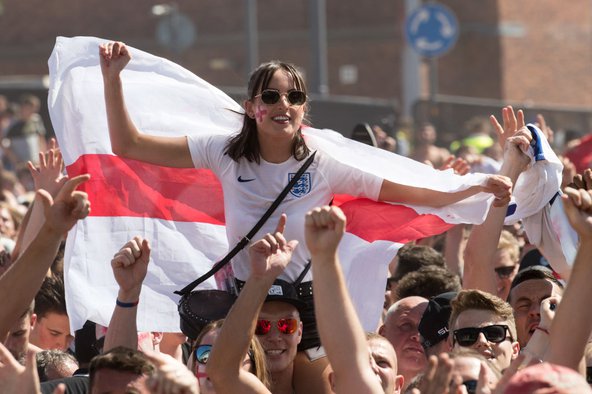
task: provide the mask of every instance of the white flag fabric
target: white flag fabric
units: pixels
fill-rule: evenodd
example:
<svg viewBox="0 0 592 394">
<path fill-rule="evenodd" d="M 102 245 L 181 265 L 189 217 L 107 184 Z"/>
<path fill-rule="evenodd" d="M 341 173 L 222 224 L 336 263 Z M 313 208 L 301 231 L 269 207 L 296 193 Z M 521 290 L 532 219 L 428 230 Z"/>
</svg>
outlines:
<svg viewBox="0 0 592 394">
<path fill-rule="evenodd" d="M 72 330 L 79 329 L 87 319 L 107 326 L 114 306 L 118 288 L 111 271 L 110 261 L 114 253 L 133 236 L 141 235 L 152 243 L 151 263 L 143 286 L 138 312 L 138 329 L 142 331 L 179 331 L 179 318 L 176 308 L 178 296 L 172 294 L 207 271 L 229 248 L 225 235 L 222 191 L 219 183 L 210 171 L 201 169 L 176 169 L 155 166 L 114 156 L 110 146 L 97 46 L 107 40 L 90 37 L 58 38 L 49 61 L 50 87 L 48 102 L 52 121 L 69 175 L 90 173 L 93 178 L 82 187 L 89 195 L 92 206 L 91 215 L 76 225 L 68 235 L 65 259 L 66 297 Z M 481 192 L 461 202 L 439 209 L 381 203 L 337 195 L 334 204 L 341 206 L 348 217 L 348 228 L 340 249 L 340 256 L 349 289 L 361 321 L 367 330 L 375 330 L 381 313 L 388 264 L 400 246 L 406 242 L 438 233 L 457 223 L 481 223 L 493 198 Z M 221 91 L 174 63 L 130 47 L 132 60 L 122 72 L 125 99 L 131 118 L 142 132 L 154 135 L 231 134 L 239 130 L 242 122 L 240 106 Z M 398 183 L 444 191 L 462 190 L 485 181 L 484 174 L 455 175 L 452 170 L 438 171 L 409 159 L 347 139 L 337 132 L 308 127 L 302 131 L 309 146 L 327 153 L 339 161 Z M 543 207 L 553 195 L 544 183 L 526 182 L 530 189 L 526 193 L 516 192 L 520 197 L 514 205 L 512 219 L 528 216 Z M 546 175 L 557 170 L 552 152 L 546 159 L 535 163 L 524 177 Z M 201 288 L 216 287 L 214 280 L 210 279 Z"/>
</svg>

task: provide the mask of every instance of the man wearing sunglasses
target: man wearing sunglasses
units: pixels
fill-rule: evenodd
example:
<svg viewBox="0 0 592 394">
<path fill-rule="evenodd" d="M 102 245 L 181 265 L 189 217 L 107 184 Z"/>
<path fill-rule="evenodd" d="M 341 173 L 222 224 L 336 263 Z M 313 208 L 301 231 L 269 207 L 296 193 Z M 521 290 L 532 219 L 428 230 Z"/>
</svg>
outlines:
<svg viewBox="0 0 592 394">
<path fill-rule="evenodd" d="M 299 242 L 295 241 L 287 242 L 281 232 L 281 224 L 273 234 L 267 233 L 264 238 L 254 243 L 249 249 L 250 262 L 252 270 L 249 278 L 242 287 L 235 303 L 227 316 L 208 360 L 207 372 L 217 392 L 284 393 L 290 394 L 294 392 L 294 363 L 297 353 L 297 347 L 302 338 L 302 324 L 300 317 L 299 308 L 304 307 L 304 303 L 298 299 L 295 287 L 286 281 L 276 279 L 284 270 L 291 260 L 292 253 Z M 257 336 L 264 350 L 272 382 L 269 389 L 253 375 L 239 369 L 253 335 Z"/>
<path fill-rule="evenodd" d="M 302 330 L 303 326 L 300 317 L 299 309 L 304 308 L 304 303 L 297 298 L 296 289 L 290 283 L 277 279 L 271 287 L 257 319 L 255 333 L 264 350 L 269 371 L 272 379 L 272 384 L 277 388 L 271 392 L 281 392 L 280 386 L 284 386 L 288 390 L 292 389 L 293 381 L 294 363 L 297 353 L 297 348 L 302 338 Z"/>
<path fill-rule="evenodd" d="M 516 328 L 513 315 L 513 311 L 510 305 L 498 297 L 488 293 L 477 290 L 462 290 L 452 302 L 452 310 L 450 320 L 450 330 L 452 334 L 449 338 L 452 342 L 453 349 L 468 348 L 475 350 L 488 359 L 501 370 L 510 366 L 511 361 L 517 357 L 520 349 L 517 339 Z"/>
</svg>

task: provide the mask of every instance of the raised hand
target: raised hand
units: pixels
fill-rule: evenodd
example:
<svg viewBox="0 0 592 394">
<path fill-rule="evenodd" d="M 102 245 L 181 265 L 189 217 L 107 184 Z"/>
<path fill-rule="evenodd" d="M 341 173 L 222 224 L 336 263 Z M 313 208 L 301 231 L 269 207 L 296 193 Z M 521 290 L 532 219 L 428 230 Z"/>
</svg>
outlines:
<svg viewBox="0 0 592 394">
<path fill-rule="evenodd" d="M 575 189 L 568 187 L 564 191 L 565 194 L 562 197 L 566 214 L 571 225 L 575 229 L 582 241 L 586 240 L 588 241 L 592 240 L 592 191 L 583 189 Z"/>
<path fill-rule="evenodd" d="M 76 187 L 90 179 L 90 175 L 80 175 L 67 181 L 58 193 L 55 199 L 46 191 L 42 189 L 37 191 L 37 197 L 41 199 L 44 207 L 45 219 L 46 219 L 45 226 L 54 231 L 64 233 L 70 230 L 78 220 L 86 217 L 90 212 L 90 205 L 87 194 L 81 191 L 75 191 Z"/>
<path fill-rule="evenodd" d="M 509 202 L 511 195 L 512 182 L 508 177 L 500 175 L 488 175 L 485 185 L 482 186 L 482 191 L 493 194 L 495 198 L 493 205 L 497 207 L 503 206 Z"/>
<path fill-rule="evenodd" d="M 592 169 L 588 168 L 581 174 L 576 174 L 573 178 L 572 182 L 568 186 L 574 189 L 584 189 L 588 190 L 592 189 Z"/>
<path fill-rule="evenodd" d="M 508 385 L 512 377 L 521 369 L 527 366 L 526 364 L 530 359 L 524 354 L 519 354 L 511 363 L 509 367 L 504 370 L 502 376 L 498 382 L 493 392 L 495 394 L 501 394 L 505 392 Z"/>
<path fill-rule="evenodd" d="M 264 237 L 253 244 L 249 249 L 249 254 L 252 268 L 251 273 L 252 276 L 262 277 L 269 276 L 274 278 L 281 274 L 291 260 L 292 254 L 298 244 L 297 240 L 286 241 L 283 235 L 287 219 L 286 215 L 282 214 L 274 233 L 267 233 Z"/>
<path fill-rule="evenodd" d="M 138 299 L 143 281 L 147 273 L 151 249 L 148 241 L 138 236 L 136 236 L 125 244 L 114 256 L 111 262 L 112 269 L 116 280 L 120 288 L 120 292 L 132 299 L 132 301 Z"/>
<path fill-rule="evenodd" d="M 516 165 L 520 172 L 524 171 L 530 163 L 530 158 L 527 154 L 532 137 L 530 130 L 525 125 L 519 129 L 515 131 L 513 135 L 507 136 L 504 148 L 504 163 Z"/>
<path fill-rule="evenodd" d="M 538 327 L 547 332 L 548 333 L 550 329 L 552 321 L 555 315 L 558 306 L 561 300 L 561 296 L 557 295 L 546 298 L 541 301 L 540 308 L 540 321 Z"/>
<path fill-rule="evenodd" d="M 517 131 L 525 126 L 524 115 L 523 111 L 519 109 L 516 114 L 511 106 L 507 106 L 502 109 L 502 116 L 503 128 L 494 115 L 490 115 L 490 121 L 496 132 L 498 137 L 498 141 L 502 148 L 504 148 L 506 140 L 514 135 Z"/>
<path fill-rule="evenodd" d="M 333 206 L 325 206 L 313 209 L 306 214 L 305 221 L 305 237 L 307 246 L 312 255 L 324 253 L 327 254 L 335 254 L 340 241 L 345 231 L 346 219 L 345 215 L 340 208 Z"/>
<path fill-rule="evenodd" d="M 151 392 L 158 393 L 199 394 L 199 384 L 194 374 L 183 364 L 166 354 L 149 351 L 145 352 L 147 357 L 156 367 L 156 373 L 151 376 L 147 381 L 147 386 L 150 388 Z"/>
<path fill-rule="evenodd" d="M 543 133 L 550 144 L 553 142 L 554 134 L 553 130 L 548 125 L 542 114 L 537 114 L 536 119 L 536 124 Z"/>
<path fill-rule="evenodd" d="M 423 378 L 418 388 L 412 390 L 412 394 L 450 394 L 457 393 L 458 388 L 462 382 L 462 380 L 458 381 L 458 377 L 452 375 L 452 369 L 455 361 L 452 361 L 445 352 L 438 357 L 434 356 L 430 356 L 428 360 L 428 366 Z"/>
<path fill-rule="evenodd" d="M 40 387 L 35 356 L 35 352 L 31 350 L 28 351 L 26 357 L 26 367 L 19 364 L 6 347 L 0 342 L 0 394 L 25 393 L 40 393 Z"/>
<path fill-rule="evenodd" d="M 55 197 L 67 180 L 67 177 L 62 174 L 64 162 L 60 151 L 56 144 L 56 141 L 53 137 L 50 142 L 50 148 L 45 152 L 39 152 L 39 165 L 37 168 L 30 160 L 27 164 L 30 172 L 33 178 L 36 190 L 43 189 L 50 193 L 52 197 Z"/>
<path fill-rule="evenodd" d="M 131 60 L 131 56 L 127 47 L 123 42 L 110 42 L 112 43 L 101 44 L 99 47 L 100 62 L 102 74 L 105 79 L 109 79 L 113 77 L 118 77 L 120 73 Z"/>
<path fill-rule="evenodd" d="M 470 165 L 468 161 L 463 158 L 459 157 L 458 158 L 451 154 L 442 165 L 439 170 L 443 171 L 452 168 L 455 173 L 462 176 L 467 174 L 470 170 Z"/>
<path fill-rule="evenodd" d="M 562 191 L 565 187 L 569 186 L 572 181 L 578 176 L 576 168 L 574 164 L 568 157 L 559 155 L 558 157 L 563 165 L 562 176 L 562 183 L 561 187 Z"/>
</svg>

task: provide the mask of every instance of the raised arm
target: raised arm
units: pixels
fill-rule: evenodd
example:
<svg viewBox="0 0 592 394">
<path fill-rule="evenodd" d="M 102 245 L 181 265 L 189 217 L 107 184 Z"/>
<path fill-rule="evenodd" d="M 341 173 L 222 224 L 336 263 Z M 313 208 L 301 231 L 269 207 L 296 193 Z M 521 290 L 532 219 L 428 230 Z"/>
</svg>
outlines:
<svg viewBox="0 0 592 394">
<path fill-rule="evenodd" d="M 164 166 L 187 168 L 193 167 L 186 137 L 166 137 L 152 136 L 140 133 L 130 117 L 127 110 L 123 93 L 123 86 L 120 74 L 132 58 L 126 45 L 120 42 L 99 45 L 99 49 L 101 68 L 103 76 L 105 100 L 110 137 L 113 152 L 120 156 Z"/>
<path fill-rule="evenodd" d="M 543 360 L 577 370 L 581 359 L 584 355 L 584 350 L 592 329 L 592 314 L 587 313 L 587 303 L 592 297 L 592 287 L 589 282 L 592 275 L 592 191 L 580 189 L 578 190 L 567 187 L 562 197 L 566 213 L 571 224 L 580 237 L 580 243 L 573 267 L 569 282 L 551 325 L 548 353 Z"/>
<path fill-rule="evenodd" d="M 111 318 L 104 343 L 104 352 L 121 345 L 132 349 L 138 349 L 137 328 L 137 310 L 142 284 L 147 272 L 150 255 L 150 247 L 148 241 L 136 236 L 122 247 L 114 256 L 111 262 L 113 273 L 119 287 L 116 305 Z"/>
<path fill-rule="evenodd" d="M 39 394 L 41 393 L 36 361 L 35 352 L 29 349 L 26 355 L 26 361 L 24 366 L 19 363 L 5 346 L 0 342 L 0 375 L 0 393 L 24 393 Z"/>
<path fill-rule="evenodd" d="M 315 208 L 305 216 L 305 238 L 312 260 L 314 303 L 319 334 L 334 373 L 335 393 L 382 393 L 383 390 L 371 367 L 369 350 L 365 334 L 348 293 L 338 259 L 337 248 L 345 229 L 346 218 L 342 211 L 336 207 Z"/>
<path fill-rule="evenodd" d="M 241 368 L 244 357 L 248 350 L 249 344 L 254 334 L 258 315 L 269 290 L 278 275 L 285 269 L 298 242 L 294 241 L 287 242 L 282 234 L 286 224 L 286 215 L 282 216 L 274 234 L 268 234 L 262 239 L 256 242 L 250 247 L 249 252 L 252 267 L 251 274 L 240 293 L 238 298 L 227 316 L 208 360 L 207 367 L 207 373 L 217 392 L 264 393 L 270 392 L 257 377 Z"/>
<path fill-rule="evenodd" d="M 512 183 L 507 177 L 499 175 L 489 175 L 484 185 L 475 185 L 463 190 L 454 192 L 445 192 L 399 184 L 387 180 L 383 180 L 378 200 L 382 201 L 436 207 L 442 207 L 465 199 L 480 192 L 492 193 L 495 197 L 494 206 L 498 206 L 504 201 L 509 199 Z"/>
<path fill-rule="evenodd" d="M 52 138 L 49 149 L 45 152 L 39 152 L 39 165 L 35 166 L 32 162 L 28 161 L 28 167 L 32 176 L 36 190 L 42 189 L 50 193 L 54 198 L 68 179 L 62 174 L 63 166 L 63 159 L 60 151 L 56 146 L 56 141 Z M 26 226 L 19 234 L 17 241 L 20 250 L 24 250 L 38 233 L 42 225 L 45 220 L 42 205 L 33 203 L 31 209 L 29 220 Z"/>
<path fill-rule="evenodd" d="M 464 253 L 464 262 L 463 287 L 468 289 L 472 288 L 486 291 L 492 294 L 497 294 L 497 287 L 493 260 L 496 252 L 508 205 L 509 198 L 500 205 L 490 207 L 485 221 L 480 225 L 474 226 L 467 242 Z M 518 111 L 518 119 L 514 114 L 512 107 L 507 107 L 502 110 L 504 126 L 503 128 L 492 115 L 492 122 L 498 134 L 498 140 L 503 141 L 504 149 L 504 157 L 500 175 L 507 176 L 514 185 L 519 176 L 526 168 L 530 160 L 524 152 L 527 150 L 532 137 L 529 130 L 524 126 L 524 117 L 522 110 Z M 512 131 L 511 127 L 519 127 Z"/>
<path fill-rule="evenodd" d="M 31 243 L 21 254 L 14 264 L 0 277 L 0 299 L 7 300 L 0 309 L 0 338 L 4 338 L 10 329 L 12 325 L 30 304 L 40 287 L 48 269 L 53 261 L 64 233 L 70 230 L 75 223 L 89 214 L 90 208 L 86 193 L 75 190 L 77 186 L 89 179 L 89 175 L 80 175 L 68 181 L 54 199 L 50 194 L 43 190 L 38 190 L 36 198 L 38 204 L 43 204 L 45 216 L 45 221 L 40 230 Z"/>
</svg>

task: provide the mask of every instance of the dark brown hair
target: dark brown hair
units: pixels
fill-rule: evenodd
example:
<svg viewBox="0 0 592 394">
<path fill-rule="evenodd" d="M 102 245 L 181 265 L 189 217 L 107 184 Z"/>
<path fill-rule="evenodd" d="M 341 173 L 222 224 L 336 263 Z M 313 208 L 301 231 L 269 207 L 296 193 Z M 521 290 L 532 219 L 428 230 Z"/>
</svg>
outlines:
<svg viewBox="0 0 592 394">
<path fill-rule="evenodd" d="M 260 148 L 258 138 L 256 121 L 245 113 L 243 119 L 243 124 L 240 133 L 230 139 L 225 149 L 225 153 L 235 161 L 239 161 L 243 157 L 250 162 L 260 163 Z M 307 95 L 307 90 L 301 73 L 291 64 L 278 61 L 273 61 L 261 64 L 251 75 L 249 81 L 247 91 L 248 101 L 252 100 L 263 90 L 267 89 L 275 72 L 279 70 L 285 71 L 292 77 L 296 89 L 302 91 Z M 310 151 L 306 144 L 299 129 L 293 141 L 292 150 L 292 154 L 294 158 L 300 161 L 306 158 Z"/>
<path fill-rule="evenodd" d="M 35 297 L 35 312 L 40 320 L 49 313 L 54 313 L 62 315 L 67 315 L 64 282 L 62 277 L 58 276 L 53 276 L 51 277 L 46 277 L 43 282 L 38 292 Z"/>
<path fill-rule="evenodd" d="M 151 363 L 143 353 L 139 351 L 119 346 L 114 348 L 103 354 L 96 356 L 91 360 L 89 368 L 89 388 L 92 393 L 93 386 L 97 371 L 104 369 L 114 370 L 121 372 L 128 372 L 139 376 L 144 375 L 149 376 L 153 374 L 156 370 L 155 366 Z"/>
<path fill-rule="evenodd" d="M 450 292 L 459 292 L 462 288 L 459 277 L 455 274 L 445 268 L 434 265 L 429 265 L 420 268 L 416 271 L 407 274 L 398 282 L 396 292 L 397 300 L 412 296 L 418 296 L 429 299 L 443 293 Z"/>
</svg>

